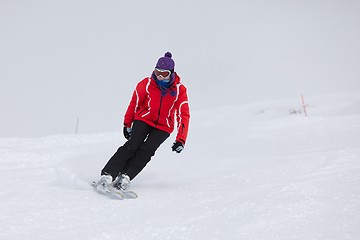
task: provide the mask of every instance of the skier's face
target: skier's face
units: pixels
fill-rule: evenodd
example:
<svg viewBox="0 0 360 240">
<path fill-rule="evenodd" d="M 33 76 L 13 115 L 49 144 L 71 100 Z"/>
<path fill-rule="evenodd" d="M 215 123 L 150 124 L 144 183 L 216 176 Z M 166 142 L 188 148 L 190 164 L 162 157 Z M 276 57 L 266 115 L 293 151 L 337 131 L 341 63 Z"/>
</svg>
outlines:
<svg viewBox="0 0 360 240">
<path fill-rule="evenodd" d="M 166 70 L 155 68 L 154 73 L 156 76 L 158 80 L 168 80 L 170 79 L 171 71 L 167 70 Z"/>
</svg>

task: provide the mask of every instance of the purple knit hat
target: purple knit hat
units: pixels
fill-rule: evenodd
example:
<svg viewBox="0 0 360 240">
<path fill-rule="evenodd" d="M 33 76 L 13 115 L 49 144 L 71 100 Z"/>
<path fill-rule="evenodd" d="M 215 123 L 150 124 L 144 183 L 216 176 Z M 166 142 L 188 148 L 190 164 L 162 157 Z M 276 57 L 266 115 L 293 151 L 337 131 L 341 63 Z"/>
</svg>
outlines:
<svg viewBox="0 0 360 240">
<path fill-rule="evenodd" d="M 170 52 L 166 52 L 164 56 L 164 57 L 159 58 L 158 62 L 157 63 L 155 68 L 157 68 L 165 70 L 171 70 L 169 71 L 174 72 L 175 63 L 172 58 L 172 54 Z"/>
</svg>

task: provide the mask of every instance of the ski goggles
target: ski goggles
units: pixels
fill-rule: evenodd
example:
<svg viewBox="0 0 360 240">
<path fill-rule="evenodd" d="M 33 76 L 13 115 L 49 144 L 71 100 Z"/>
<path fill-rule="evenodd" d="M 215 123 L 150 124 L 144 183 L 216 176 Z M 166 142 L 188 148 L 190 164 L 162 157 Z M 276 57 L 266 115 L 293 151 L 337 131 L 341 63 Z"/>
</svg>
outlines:
<svg viewBox="0 0 360 240">
<path fill-rule="evenodd" d="M 157 77 L 162 76 L 164 78 L 166 78 L 170 76 L 171 75 L 171 71 L 169 70 L 165 70 L 157 68 L 155 68 L 154 73 Z"/>
</svg>

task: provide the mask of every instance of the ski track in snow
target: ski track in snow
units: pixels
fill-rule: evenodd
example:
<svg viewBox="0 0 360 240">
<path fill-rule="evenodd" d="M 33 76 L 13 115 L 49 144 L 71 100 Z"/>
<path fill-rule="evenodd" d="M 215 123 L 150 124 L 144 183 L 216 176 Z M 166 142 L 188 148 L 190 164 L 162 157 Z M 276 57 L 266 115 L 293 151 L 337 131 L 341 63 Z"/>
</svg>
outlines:
<svg viewBox="0 0 360 240">
<path fill-rule="evenodd" d="M 120 133 L 111 133 L 84 135 L 63 135 L 32 139 L 0 139 L 0 180 L 3 185 L 0 195 L 0 239 L 128 239 L 258 239 L 262 240 L 317 239 L 359 239 L 360 202 L 360 102 L 356 95 L 343 95 L 336 96 L 314 97 L 308 107 L 309 117 L 305 118 L 297 104 L 285 105 L 286 101 L 275 101 L 255 104 L 232 106 L 216 109 L 193 112 L 189 139 L 185 151 L 178 155 L 170 151 L 173 135 L 161 147 L 152 161 L 132 183 L 132 189 L 139 195 L 139 199 L 121 201 L 108 199 L 94 192 L 89 183 L 98 178 L 100 170 L 112 154 L 124 141 Z M 297 114 L 290 114 L 295 109 L 299 109 Z"/>
</svg>

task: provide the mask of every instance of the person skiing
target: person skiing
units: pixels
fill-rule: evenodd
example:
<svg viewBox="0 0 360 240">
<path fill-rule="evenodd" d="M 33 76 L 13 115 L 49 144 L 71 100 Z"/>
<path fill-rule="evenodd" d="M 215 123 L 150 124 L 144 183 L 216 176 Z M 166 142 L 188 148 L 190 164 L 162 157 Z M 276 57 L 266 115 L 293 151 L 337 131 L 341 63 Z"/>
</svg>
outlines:
<svg viewBox="0 0 360 240">
<path fill-rule="evenodd" d="M 101 171 L 101 175 L 100 179 L 95 186 L 105 188 L 110 186 L 125 191 L 130 186 L 130 181 L 138 175 L 155 154 L 155 152 L 158 148 L 170 135 L 173 131 L 175 126 L 175 116 L 177 123 L 177 133 L 175 141 L 172 146 L 172 150 L 179 154 L 184 148 L 187 137 L 189 124 L 190 114 L 186 87 L 181 83 L 179 75 L 174 71 L 175 63 L 170 52 L 166 52 L 164 56 L 159 58 L 155 67 L 150 77 L 145 78 L 137 84 L 124 117 L 124 123 L 123 132 L 124 136 L 127 140 L 125 144 L 118 149 Z"/>
</svg>

